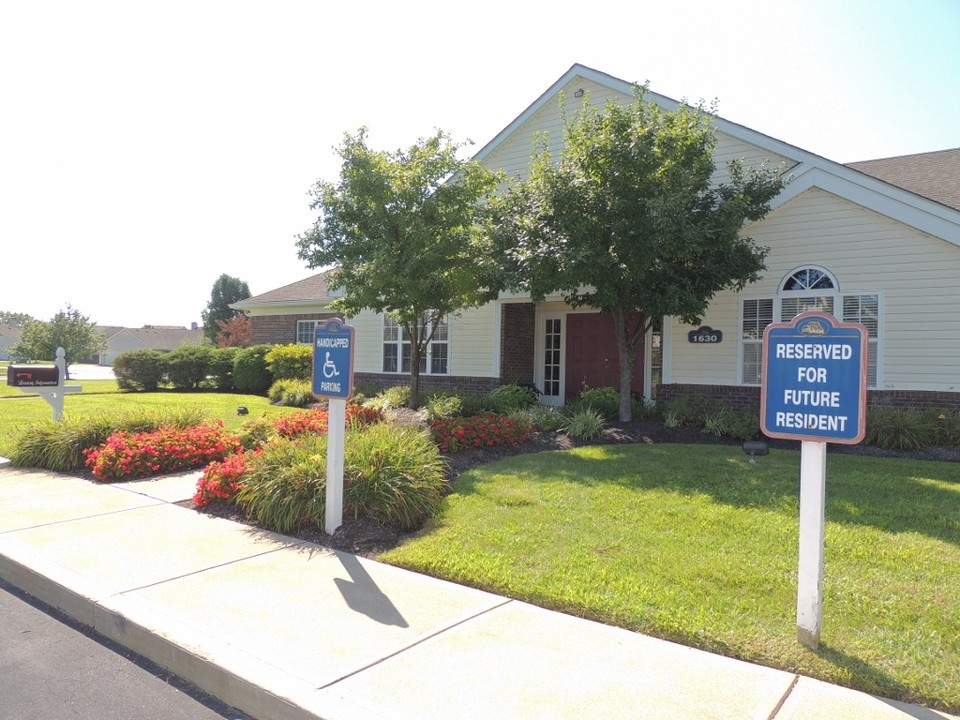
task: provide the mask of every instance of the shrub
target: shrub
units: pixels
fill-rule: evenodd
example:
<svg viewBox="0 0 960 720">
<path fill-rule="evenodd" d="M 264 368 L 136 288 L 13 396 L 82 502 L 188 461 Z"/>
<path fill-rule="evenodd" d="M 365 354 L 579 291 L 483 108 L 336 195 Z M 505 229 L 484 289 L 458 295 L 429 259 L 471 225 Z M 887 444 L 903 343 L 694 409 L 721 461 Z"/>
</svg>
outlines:
<svg viewBox="0 0 960 720">
<path fill-rule="evenodd" d="M 66 418 L 59 422 L 49 420 L 31 424 L 23 430 L 15 441 L 11 460 L 15 467 L 36 467 L 60 472 L 81 469 L 85 462 L 84 451 L 105 443 L 109 436 L 117 431 L 138 432 L 154 430 L 161 426 L 188 427 L 201 424 L 203 413 L 200 409 L 181 410 L 160 413 L 140 410 L 112 416 L 102 415 L 94 417 Z"/>
<path fill-rule="evenodd" d="M 273 346 L 267 345 L 256 345 L 243 349 L 236 355 L 233 372 L 233 382 L 235 390 L 242 393 L 265 395 L 273 381 L 273 377 L 267 368 L 265 357 Z"/>
<path fill-rule="evenodd" d="M 268 391 L 267 396 L 272 403 L 294 407 L 305 407 L 317 402 L 312 392 L 312 382 L 308 380 L 281 379 L 274 382 Z"/>
<path fill-rule="evenodd" d="M 632 416 L 636 420 L 656 421 L 660 420 L 661 409 L 657 404 L 652 402 L 648 403 L 644 398 L 634 396 L 631 401 Z"/>
<path fill-rule="evenodd" d="M 198 482 L 196 494 L 192 498 L 194 503 L 199 507 L 204 507 L 217 500 L 232 502 L 242 485 L 243 477 L 247 470 L 247 453 L 239 452 L 219 461 L 214 461 L 208 464 Z"/>
<path fill-rule="evenodd" d="M 588 440 L 593 438 L 600 434 L 604 426 L 604 419 L 602 415 L 599 411 L 587 407 L 576 412 L 568 417 L 565 424 L 562 429 L 568 436 L 583 440 Z"/>
<path fill-rule="evenodd" d="M 276 435 L 275 421 L 263 416 L 256 418 L 249 418 L 243 422 L 237 435 L 238 439 L 245 450 L 254 450 L 263 445 L 270 439 Z"/>
<path fill-rule="evenodd" d="M 524 409 L 536 403 L 536 392 L 532 387 L 513 384 L 506 384 L 498 387 L 489 392 L 486 397 L 486 407 L 498 413 L 508 413 L 514 410 Z"/>
<path fill-rule="evenodd" d="M 144 477 L 160 473 L 172 472 L 205 465 L 213 460 L 220 460 L 240 450 L 240 442 L 224 430 L 221 421 L 188 428 L 164 426 L 152 431 L 134 433 L 123 431 L 112 434 L 104 444 L 84 451 L 85 463 L 97 479 L 103 481 Z"/>
<path fill-rule="evenodd" d="M 268 370 L 276 380 L 293 380 L 310 381 L 312 376 L 313 348 L 312 344 L 275 345 L 265 356 Z"/>
<path fill-rule="evenodd" d="M 925 424 L 932 429 L 932 445 L 944 447 L 955 447 L 960 446 L 960 412 L 944 410 L 929 410 L 924 413 Z"/>
<path fill-rule="evenodd" d="M 212 350 L 209 346 L 186 344 L 167 354 L 166 359 L 166 378 L 174 388 L 181 390 L 190 390 L 198 388 L 206 379 L 208 374 Z"/>
<path fill-rule="evenodd" d="M 936 434 L 935 428 L 931 426 L 929 418 L 917 411 L 880 408 L 868 410 L 865 440 L 868 444 L 882 448 L 900 451 L 917 449 L 930 445 Z"/>
<path fill-rule="evenodd" d="M 344 512 L 355 516 L 366 515 L 382 523 L 406 530 L 416 529 L 439 509 L 445 489 L 445 465 L 436 446 L 425 431 L 411 427 L 393 427 L 381 424 L 370 427 L 362 432 L 352 432 L 345 444 L 344 475 Z"/>
<path fill-rule="evenodd" d="M 431 395 L 427 397 L 423 407 L 427 419 L 432 420 L 456 417 L 462 415 L 463 406 L 463 402 L 460 396 L 453 394 L 445 394 L 441 393 Z"/>
<path fill-rule="evenodd" d="M 242 485 L 233 497 L 237 504 L 262 527 L 282 533 L 288 533 L 310 525 L 322 527 L 325 513 L 326 435 L 308 434 L 294 441 L 284 438 L 277 438 L 264 445 L 261 452 L 248 455 Z"/>
<path fill-rule="evenodd" d="M 530 424 L 536 429 L 541 431 L 548 432 L 556 431 L 562 428 L 565 422 L 565 418 L 561 410 L 555 407 L 542 405 L 534 405 L 534 406 L 527 411 Z"/>
<path fill-rule="evenodd" d="M 744 440 L 751 440 L 759 437 L 760 433 L 759 411 L 754 412 L 738 411 L 732 411 L 728 419 L 727 434 L 737 439 Z"/>
<path fill-rule="evenodd" d="M 410 387 L 402 384 L 384 389 L 364 404 L 369 407 L 375 408 L 382 411 L 394 408 L 400 408 L 405 407 L 409 404 L 410 394 Z"/>
<path fill-rule="evenodd" d="M 612 387 L 602 387 L 600 388 L 584 388 L 579 395 L 579 409 L 591 408 L 599 412 L 606 419 L 615 421 L 619 416 L 620 393 Z"/>
<path fill-rule="evenodd" d="M 698 396 L 686 396 L 679 398 L 668 405 L 665 412 L 665 417 L 676 423 L 673 427 L 680 426 L 703 428 L 709 419 L 719 413 L 724 406 L 718 401 L 706 397 Z"/>
<path fill-rule="evenodd" d="M 528 421 L 492 413 L 482 413 L 471 417 L 432 421 L 429 425 L 432 437 L 442 453 L 453 453 L 470 448 L 507 445 L 516 445 L 528 439 L 531 429 Z"/>
<path fill-rule="evenodd" d="M 227 392 L 233 390 L 233 372 L 235 360 L 240 348 L 236 347 L 224 347 L 211 349 L 208 370 L 209 375 L 217 390 Z"/>
<path fill-rule="evenodd" d="M 153 350 L 135 350 L 118 354 L 114 362 L 113 369 L 118 384 L 118 388 L 122 391 L 141 391 L 152 392 L 157 390 L 166 370 L 164 353 Z"/>
</svg>

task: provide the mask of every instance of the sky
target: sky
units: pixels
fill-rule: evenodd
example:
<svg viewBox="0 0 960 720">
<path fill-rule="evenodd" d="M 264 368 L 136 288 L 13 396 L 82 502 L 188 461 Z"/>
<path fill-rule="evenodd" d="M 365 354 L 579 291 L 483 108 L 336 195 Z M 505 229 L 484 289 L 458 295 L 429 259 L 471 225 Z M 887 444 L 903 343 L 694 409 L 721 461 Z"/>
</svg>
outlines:
<svg viewBox="0 0 960 720">
<path fill-rule="evenodd" d="M 346 134 L 366 125 L 372 148 L 404 149 L 439 128 L 478 151 L 577 62 L 626 81 L 649 82 L 650 90 L 677 100 L 716 102 L 719 116 L 832 160 L 846 162 L 960 147 L 960 0 L 694 0 L 568 3 L 423 1 L 219 0 L 50 0 L 39 2 L 0 1 L 0 309 L 46 320 L 69 305 L 98 324 L 134 327 L 199 323 L 217 277 L 226 274 L 246 282 L 254 296 L 317 273 L 297 257 L 296 238 L 315 222 L 308 192 L 318 180 L 337 181 L 340 161 L 334 150 Z"/>
</svg>

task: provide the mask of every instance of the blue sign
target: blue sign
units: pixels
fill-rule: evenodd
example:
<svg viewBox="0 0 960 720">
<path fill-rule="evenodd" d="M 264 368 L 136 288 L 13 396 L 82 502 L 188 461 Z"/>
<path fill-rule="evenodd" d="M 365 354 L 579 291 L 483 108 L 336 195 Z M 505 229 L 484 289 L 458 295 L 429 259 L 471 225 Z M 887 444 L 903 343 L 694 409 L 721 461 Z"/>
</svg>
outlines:
<svg viewBox="0 0 960 720">
<path fill-rule="evenodd" d="M 353 370 L 354 328 L 335 318 L 315 327 L 313 360 L 312 393 L 319 398 L 348 399 L 353 391 Z"/>
<path fill-rule="evenodd" d="M 867 368 L 867 329 L 860 323 L 841 323 L 829 313 L 815 311 L 798 314 L 791 322 L 770 324 L 764 331 L 762 351 L 761 428 L 764 434 L 773 438 L 853 444 L 859 443 L 865 436 Z"/>
</svg>

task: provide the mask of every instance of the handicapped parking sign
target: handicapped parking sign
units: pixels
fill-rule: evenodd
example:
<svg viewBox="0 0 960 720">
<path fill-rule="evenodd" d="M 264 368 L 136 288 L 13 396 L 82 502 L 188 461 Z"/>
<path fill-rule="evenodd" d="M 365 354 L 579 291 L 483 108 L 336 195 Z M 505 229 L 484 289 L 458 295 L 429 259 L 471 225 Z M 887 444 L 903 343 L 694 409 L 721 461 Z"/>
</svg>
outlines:
<svg viewBox="0 0 960 720">
<path fill-rule="evenodd" d="M 348 399 L 352 393 L 353 385 L 353 368 L 354 328 L 337 319 L 331 319 L 322 325 L 318 324 L 315 330 L 314 341 L 312 385 L 312 392 L 319 399 Z"/>
</svg>

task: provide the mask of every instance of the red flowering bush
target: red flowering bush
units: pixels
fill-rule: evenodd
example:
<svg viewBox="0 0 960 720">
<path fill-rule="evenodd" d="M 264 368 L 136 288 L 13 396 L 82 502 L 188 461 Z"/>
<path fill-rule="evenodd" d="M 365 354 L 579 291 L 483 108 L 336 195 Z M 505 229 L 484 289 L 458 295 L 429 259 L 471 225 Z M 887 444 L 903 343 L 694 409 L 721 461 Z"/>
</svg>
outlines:
<svg viewBox="0 0 960 720">
<path fill-rule="evenodd" d="M 213 501 L 219 499 L 231 502 L 242 485 L 242 479 L 248 468 L 248 454 L 241 451 L 222 460 L 211 462 L 205 469 L 197 484 L 197 491 L 193 498 L 193 502 L 199 507 L 205 507 Z M 258 448 L 253 454 L 261 453 L 262 449 Z"/>
<path fill-rule="evenodd" d="M 532 428 L 525 422 L 506 416 L 488 413 L 462 418 L 440 419 L 430 422 L 431 435 L 442 453 L 453 453 L 470 448 L 506 445 L 516 445 L 528 439 Z"/>
<path fill-rule="evenodd" d="M 293 413 L 279 417 L 274 423 L 275 429 L 280 436 L 290 438 L 298 436 L 305 433 L 320 434 L 326 433 L 328 422 L 328 411 L 324 408 L 315 408 L 308 411 Z M 347 426 L 356 427 L 363 427 L 383 420 L 383 415 L 380 410 L 373 408 L 367 408 L 357 405 L 347 405 L 345 412 Z"/>
<path fill-rule="evenodd" d="M 164 425 L 154 431 L 135 433 L 122 431 L 110 435 L 104 444 L 84 451 L 85 465 L 90 468 L 97 479 L 103 481 L 135 478 L 203 466 L 238 452 L 241 448 L 239 440 L 226 432 L 221 421 L 185 428 Z"/>
</svg>

